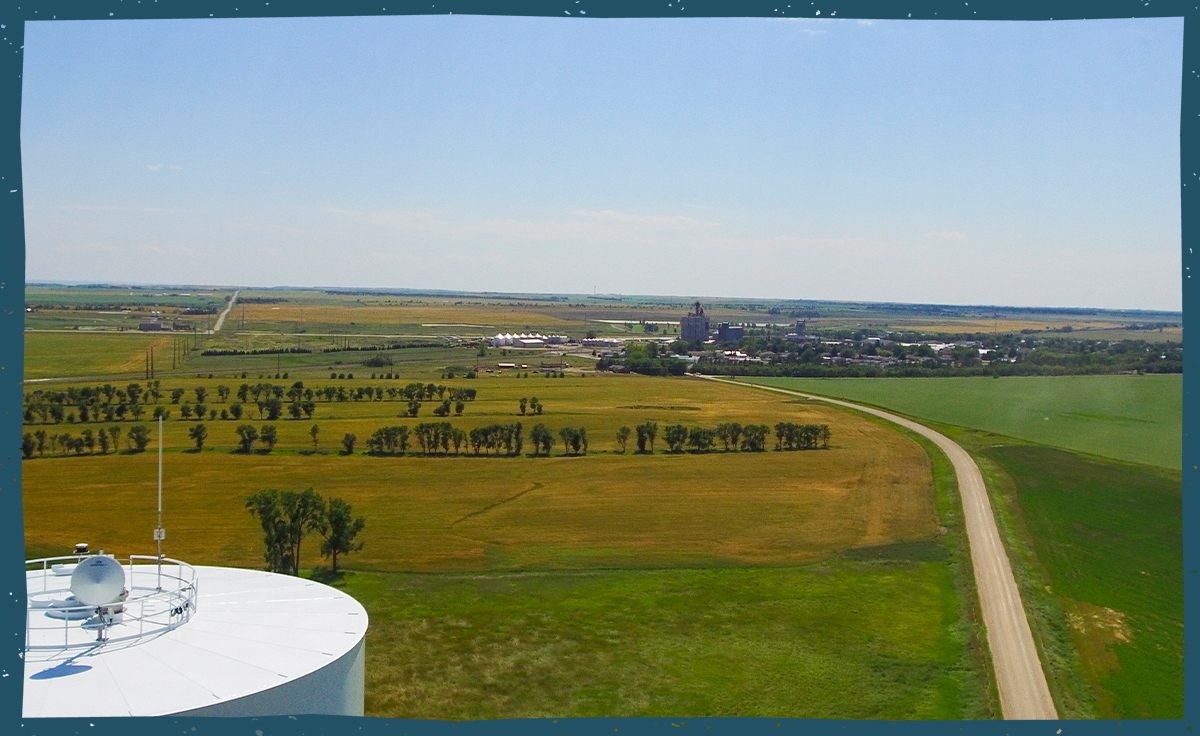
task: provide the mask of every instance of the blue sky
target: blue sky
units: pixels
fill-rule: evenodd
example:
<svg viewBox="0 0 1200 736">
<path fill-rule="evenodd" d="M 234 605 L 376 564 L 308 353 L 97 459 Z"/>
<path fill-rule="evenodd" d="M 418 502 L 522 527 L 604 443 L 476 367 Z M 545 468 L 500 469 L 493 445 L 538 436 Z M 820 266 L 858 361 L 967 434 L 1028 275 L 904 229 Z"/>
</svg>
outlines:
<svg viewBox="0 0 1200 736">
<path fill-rule="evenodd" d="M 994 23 L 747 19 L 629 20 L 436 16 L 410 17 L 28 23 L 23 77 L 22 142 L 28 280 L 388 287 L 510 291 L 590 292 L 1155 309 L 1181 309 L 1178 147 L 1182 19 Z"/>
</svg>

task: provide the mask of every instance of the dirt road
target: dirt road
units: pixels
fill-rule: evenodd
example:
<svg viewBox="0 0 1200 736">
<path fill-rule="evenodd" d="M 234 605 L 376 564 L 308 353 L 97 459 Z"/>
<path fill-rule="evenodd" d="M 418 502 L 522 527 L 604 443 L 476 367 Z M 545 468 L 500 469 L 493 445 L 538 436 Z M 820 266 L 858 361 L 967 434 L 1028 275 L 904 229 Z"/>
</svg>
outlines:
<svg viewBox="0 0 1200 736">
<path fill-rule="evenodd" d="M 977 588 L 1003 714 L 1005 719 L 1024 720 L 1058 719 L 1007 554 L 1000 538 L 980 470 L 968 453 L 947 437 L 918 423 L 885 411 L 835 399 L 767 386 L 752 387 L 818 400 L 859 410 L 898 424 L 933 441 L 952 462 L 958 481 Z M 752 386 L 749 384 L 715 379 L 733 385 Z"/>
<path fill-rule="evenodd" d="M 226 308 L 219 316 L 213 328 L 207 334 L 214 334 L 220 331 L 224 322 L 236 303 L 236 302 L 241 290 L 236 290 L 232 296 Z"/>
</svg>

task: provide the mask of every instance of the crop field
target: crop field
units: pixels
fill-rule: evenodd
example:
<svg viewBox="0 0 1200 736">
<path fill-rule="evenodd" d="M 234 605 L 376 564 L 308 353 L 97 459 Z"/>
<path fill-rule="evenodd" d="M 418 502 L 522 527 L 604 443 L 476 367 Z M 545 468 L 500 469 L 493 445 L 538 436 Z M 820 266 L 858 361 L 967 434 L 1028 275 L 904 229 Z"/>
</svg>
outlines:
<svg viewBox="0 0 1200 736">
<path fill-rule="evenodd" d="M 1179 472 L 1086 458 L 1056 449 L 1025 445 L 992 445 L 981 452 L 1004 472 L 1001 493 L 1010 496 L 1019 516 L 1021 531 L 1032 545 L 1041 577 L 1066 619 L 1066 627 L 1080 657 L 1079 674 L 1090 684 L 1094 716 L 1104 718 L 1182 718 L 1184 714 L 1184 621 L 1181 478 Z"/>
<path fill-rule="evenodd" d="M 24 333 L 24 363 L 25 379 L 99 375 L 142 371 L 147 350 L 154 348 L 156 361 L 169 360 L 171 342 L 176 336 L 150 333 L 103 334 L 40 332 Z"/>
<path fill-rule="evenodd" d="M 738 379 L 872 404 L 922 419 L 983 430 L 1038 443 L 1121 460 L 1180 470 L 1182 461 L 1182 375 L 1055 376 L 1051 377 L 834 379 L 781 378 Z"/>
</svg>

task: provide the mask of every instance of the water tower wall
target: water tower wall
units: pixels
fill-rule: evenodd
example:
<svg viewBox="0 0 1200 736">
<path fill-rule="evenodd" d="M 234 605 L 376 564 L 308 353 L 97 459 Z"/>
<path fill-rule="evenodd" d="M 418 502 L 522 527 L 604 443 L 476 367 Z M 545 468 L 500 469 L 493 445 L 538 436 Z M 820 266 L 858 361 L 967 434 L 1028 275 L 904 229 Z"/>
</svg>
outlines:
<svg viewBox="0 0 1200 736">
<path fill-rule="evenodd" d="M 308 714 L 358 716 L 364 716 L 365 676 L 365 637 L 343 656 L 314 672 L 273 688 L 232 700 L 177 714 L 189 716 L 236 717 L 253 717 Z"/>
</svg>

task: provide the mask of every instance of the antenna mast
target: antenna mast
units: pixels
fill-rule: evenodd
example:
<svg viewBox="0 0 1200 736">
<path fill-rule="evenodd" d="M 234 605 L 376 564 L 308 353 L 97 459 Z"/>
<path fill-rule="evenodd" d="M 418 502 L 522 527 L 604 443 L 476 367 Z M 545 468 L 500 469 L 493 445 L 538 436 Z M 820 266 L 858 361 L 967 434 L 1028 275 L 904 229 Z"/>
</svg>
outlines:
<svg viewBox="0 0 1200 736">
<path fill-rule="evenodd" d="M 165 537 L 165 531 L 162 525 L 162 463 L 163 441 L 163 418 L 160 414 L 159 420 L 158 463 L 158 501 L 157 524 L 154 533 L 157 549 L 157 590 L 162 590 L 161 581 L 161 569 L 163 557 L 162 552 L 162 542 Z"/>
</svg>

